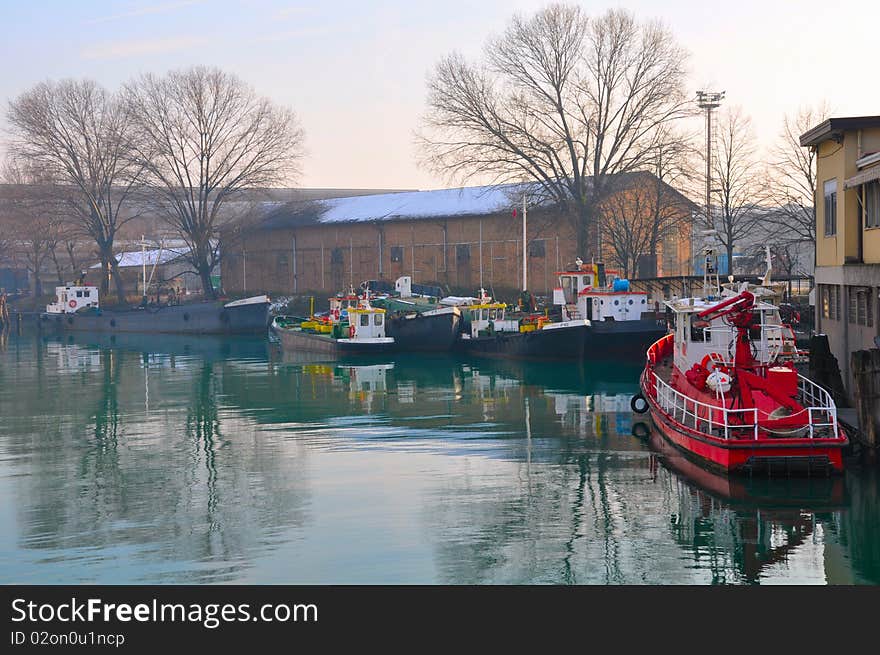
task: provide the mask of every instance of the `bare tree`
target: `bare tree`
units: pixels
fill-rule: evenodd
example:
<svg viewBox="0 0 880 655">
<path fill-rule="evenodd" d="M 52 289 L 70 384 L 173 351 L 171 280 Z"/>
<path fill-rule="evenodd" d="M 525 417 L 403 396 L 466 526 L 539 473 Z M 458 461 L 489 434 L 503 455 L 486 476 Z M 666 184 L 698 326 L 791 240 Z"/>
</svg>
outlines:
<svg viewBox="0 0 880 655">
<path fill-rule="evenodd" d="M 645 168 L 661 127 L 690 111 L 684 92 L 686 53 L 678 46 L 670 32 L 657 22 L 639 23 L 631 13 L 614 10 L 592 20 L 576 6 L 557 4 L 544 9 L 529 18 L 514 16 L 504 34 L 486 44 L 482 63 L 470 64 L 458 53 L 442 58 L 429 77 L 427 107 L 419 140 L 424 165 L 445 176 L 458 179 L 487 178 L 496 184 L 527 180 L 539 183 L 547 197 L 573 218 L 579 251 L 585 257 L 596 251 L 595 228 L 598 207 L 605 196 L 609 177 Z"/>
<path fill-rule="evenodd" d="M 33 162 L 17 161 L 8 157 L 0 171 L 0 178 L 6 185 L 3 201 L 3 212 L 6 219 L 4 228 L 8 236 L 8 245 L 17 260 L 24 265 L 34 283 L 33 294 L 38 297 L 43 294 L 42 278 L 45 265 L 51 258 L 58 241 L 61 223 L 56 194 L 51 184 Z"/>
<path fill-rule="evenodd" d="M 274 106 L 269 99 L 259 96 L 239 78 L 214 68 L 197 67 L 186 70 L 170 72 L 163 77 L 145 74 L 126 87 L 127 102 L 136 124 L 135 148 L 138 159 L 147 169 L 151 202 L 190 247 L 188 257 L 198 273 L 207 297 L 216 297 L 210 275 L 220 258 L 219 227 L 232 217 L 223 214 L 225 204 L 243 190 L 269 187 L 297 173 L 297 165 L 302 155 L 303 133 L 292 110 Z"/>
<path fill-rule="evenodd" d="M 755 137 L 750 118 L 744 114 L 740 108 L 735 107 L 722 114 L 719 123 L 712 165 L 714 182 L 717 186 L 718 206 L 708 217 L 702 216 L 705 227 L 716 231 L 716 237 L 727 256 L 727 274 L 733 274 L 733 250 L 749 236 L 766 216 L 767 212 L 760 206 L 770 198 L 764 181 L 766 177 L 756 153 Z"/>
<path fill-rule="evenodd" d="M 816 176 L 816 155 L 813 149 L 800 146 L 799 136 L 829 118 L 831 112 L 828 104 L 824 102 L 815 107 L 802 107 L 794 116 L 786 115 L 783 120 L 783 128 L 778 141 L 771 151 L 771 161 L 775 175 L 771 180 L 774 203 L 778 209 L 768 219 L 778 240 L 785 243 L 808 242 L 815 247 L 816 235 L 815 202 Z"/>
<path fill-rule="evenodd" d="M 63 194 L 68 220 L 65 227 L 71 232 L 87 236 L 95 241 L 103 272 L 101 290 L 105 295 L 108 291 L 108 280 L 112 273 L 119 302 L 125 302 L 125 291 L 114 250 L 114 242 L 120 228 L 131 216 L 123 217 L 122 208 L 128 202 L 139 179 L 140 169 L 129 155 L 129 116 L 117 98 L 91 80 L 63 80 L 59 82 L 43 82 L 26 91 L 11 102 L 7 115 L 13 134 L 11 149 L 12 155 L 40 166 L 42 176 L 52 180 Z"/>
</svg>

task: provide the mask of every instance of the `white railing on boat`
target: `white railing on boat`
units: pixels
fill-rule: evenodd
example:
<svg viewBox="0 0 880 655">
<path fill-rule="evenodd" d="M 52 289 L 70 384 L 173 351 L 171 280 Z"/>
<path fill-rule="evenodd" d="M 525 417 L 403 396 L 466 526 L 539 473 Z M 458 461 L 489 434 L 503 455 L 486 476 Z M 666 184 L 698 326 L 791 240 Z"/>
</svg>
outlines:
<svg viewBox="0 0 880 655">
<path fill-rule="evenodd" d="M 759 438 L 759 412 L 758 408 L 731 409 L 698 401 L 671 387 L 652 370 L 647 373 L 653 377 L 656 393 L 656 400 L 661 409 L 679 423 L 698 432 L 726 440 L 734 438 Z M 803 376 L 798 375 L 798 400 L 803 405 L 807 420 L 803 427 L 790 432 L 788 437 L 801 438 L 808 435 L 810 439 L 823 437 L 830 427 L 831 438 L 837 438 L 839 433 L 836 407 L 829 393 L 823 388 Z M 785 438 L 785 434 L 776 432 L 778 438 Z"/>
</svg>

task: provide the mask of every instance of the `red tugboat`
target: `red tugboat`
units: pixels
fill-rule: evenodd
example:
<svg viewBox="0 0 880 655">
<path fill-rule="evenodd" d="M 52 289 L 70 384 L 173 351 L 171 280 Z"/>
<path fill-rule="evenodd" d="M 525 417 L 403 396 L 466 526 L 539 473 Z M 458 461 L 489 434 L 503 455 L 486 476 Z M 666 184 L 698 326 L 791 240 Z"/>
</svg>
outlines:
<svg viewBox="0 0 880 655">
<path fill-rule="evenodd" d="M 654 425 L 666 439 L 703 463 L 728 473 L 761 471 L 786 474 L 843 471 L 842 450 L 848 440 L 838 424 L 836 407 L 828 391 L 797 373 L 791 356 L 786 352 L 789 340 L 776 306 L 755 298 L 761 287 L 752 292 L 744 288 L 723 300 L 686 298 L 665 303 L 674 312 L 675 330 L 654 343 L 647 351 L 647 362 L 640 381 L 641 393 L 633 398 L 632 407 L 636 412 L 650 411 Z"/>
</svg>

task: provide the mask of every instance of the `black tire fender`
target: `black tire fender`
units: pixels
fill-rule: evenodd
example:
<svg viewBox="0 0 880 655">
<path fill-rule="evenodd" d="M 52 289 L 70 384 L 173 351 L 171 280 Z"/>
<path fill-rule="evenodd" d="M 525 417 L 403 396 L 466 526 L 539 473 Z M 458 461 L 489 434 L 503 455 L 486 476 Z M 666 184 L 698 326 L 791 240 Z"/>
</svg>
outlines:
<svg viewBox="0 0 880 655">
<path fill-rule="evenodd" d="M 631 398 L 630 406 L 633 412 L 641 414 L 647 412 L 648 408 L 648 403 L 647 401 L 641 392 L 639 392 Z"/>
</svg>

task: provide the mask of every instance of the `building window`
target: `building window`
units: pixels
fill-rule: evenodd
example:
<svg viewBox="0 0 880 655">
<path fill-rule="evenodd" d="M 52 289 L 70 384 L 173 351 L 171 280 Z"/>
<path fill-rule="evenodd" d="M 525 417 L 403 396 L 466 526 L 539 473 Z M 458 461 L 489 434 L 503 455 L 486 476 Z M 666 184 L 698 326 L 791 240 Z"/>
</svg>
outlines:
<svg viewBox="0 0 880 655">
<path fill-rule="evenodd" d="M 470 248 L 469 244 L 460 244 L 456 246 L 456 260 L 459 262 L 466 262 L 470 260 Z"/>
<path fill-rule="evenodd" d="M 402 246 L 392 246 L 390 249 L 390 258 L 391 262 L 403 262 L 404 251 Z"/>
<path fill-rule="evenodd" d="M 852 287 L 847 287 L 848 295 L 848 319 L 850 323 L 869 327 L 873 327 L 873 306 L 871 288 L 867 287 L 862 287 L 854 286 Z"/>
<path fill-rule="evenodd" d="M 880 227 L 880 180 L 876 180 L 864 185 L 864 224 L 866 228 Z"/>
<path fill-rule="evenodd" d="M 824 182 L 824 232 L 825 236 L 832 236 L 836 235 L 837 201 L 837 179 L 832 179 Z"/>
<path fill-rule="evenodd" d="M 343 264 L 343 249 L 339 248 L 334 248 L 331 252 L 331 264 Z"/>
<path fill-rule="evenodd" d="M 820 285 L 821 305 L 821 313 L 822 317 L 834 320 L 840 320 L 841 316 L 840 309 L 840 304 L 839 287 L 835 285 Z"/>
<path fill-rule="evenodd" d="M 288 271 L 288 257 L 286 253 L 278 253 L 277 258 L 277 269 L 280 271 Z"/>
<path fill-rule="evenodd" d="M 545 258 L 545 240 L 541 239 L 537 239 L 539 240 L 534 240 L 528 244 L 528 253 L 529 257 L 540 258 Z"/>
</svg>

